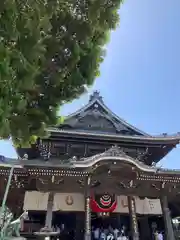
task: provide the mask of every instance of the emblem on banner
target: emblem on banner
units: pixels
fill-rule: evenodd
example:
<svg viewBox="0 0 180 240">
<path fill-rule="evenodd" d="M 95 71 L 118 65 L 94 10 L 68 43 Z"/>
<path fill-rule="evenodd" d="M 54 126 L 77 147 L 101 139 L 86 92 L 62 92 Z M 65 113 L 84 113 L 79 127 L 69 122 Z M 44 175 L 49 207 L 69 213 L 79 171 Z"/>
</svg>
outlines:
<svg viewBox="0 0 180 240">
<path fill-rule="evenodd" d="M 71 195 L 68 195 L 65 200 L 67 205 L 72 205 L 74 203 L 73 198 Z"/>
<path fill-rule="evenodd" d="M 155 209 L 154 208 L 154 204 L 152 200 L 149 200 L 149 205 L 151 210 Z"/>
<path fill-rule="evenodd" d="M 91 196 L 91 208 L 93 212 L 99 212 L 97 213 L 102 212 L 100 213 L 108 212 L 112 212 L 116 209 L 117 205 L 117 199 L 115 194 L 110 194 L 107 193 L 103 194 L 96 194 Z"/>
</svg>

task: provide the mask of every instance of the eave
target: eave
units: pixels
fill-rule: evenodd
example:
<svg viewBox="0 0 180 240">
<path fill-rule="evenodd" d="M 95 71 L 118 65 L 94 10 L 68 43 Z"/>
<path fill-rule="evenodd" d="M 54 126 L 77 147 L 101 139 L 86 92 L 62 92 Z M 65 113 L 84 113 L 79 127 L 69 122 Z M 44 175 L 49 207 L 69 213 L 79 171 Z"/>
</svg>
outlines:
<svg viewBox="0 0 180 240">
<path fill-rule="evenodd" d="M 72 130 L 66 130 L 57 128 L 52 128 L 46 129 L 49 135 L 48 139 L 59 137 L 68 136 L 74 138 L 82 138 L 98 140 L 112 140 L 136 143 L 150 144 L 167 145 L 175 145 L 179 144 L 180 140 L 180 136 L 179 134 L 170 136 L 144 136 L 135 135 L 131 136 L 127 135 L 115 134 L 108 133 L 84 131 Z"/>
<path fill-rule="evenodd" d="M 86 131 L 72 130 L 65 130 L 57 128 L 47 128 L 48 137 L 42 140 L 45 141 L 54 143 L 58 142 L 70 144 L 74 143 L 81 144 L 81 143 L 86 144 L 95 144 L 101 146 L 105 146 L 106 149 L 108 144 L 109 148 L 114 145 L 118 145 L 130 149 L 139 149 L 148 150 L 146 157 L 145 163 L 149 165 L 153 162 L 157 162 L 161 160 L 165 156 L 174 148 L 179 144 L 180 139 L 180 135 L 168 136 L 137 136 L 139 135 L 133 136 L 117 134 L 103 133 Z M 33 144 L 32 147 L 28 149 L 22 149 L 24 148 L 17 149 L 18 155 L 22 157 L 26 153 L 29 155 L 30 159 L 37 159 L 39 156 L 38 148 Z"/>
<path fill-rule="evenodd" d="M 169 170 L 148 166 L 143 163 L 128 156 L 119 148 L 114 147 L 101 154 L 98 154 L 92 157 L 81 159 L 81 161 L 76 161 L 71 159 L 69 165 L 56 161 L 56 166 L 52 160 L 45 162 L 41 160 L 37 163 L 37 161 L 21 160 L 17 161 L 17 165 L 12 165 L 14 168 L 14 176 L 12 179 L 12 185 L 14 188 L 19 187 L 17 183 L 21 183 L 23 189 L 25 190 L 29 185 L 32 180 L 38 181 L 41 187 L 45 191 L 49 191 L 49 189 L 56 189 L 57 191 L 64 191 L 66 190 L 72 192 L 85 191 L 80 186 L 78 180 L 85 181 L 85 177 L 91 174 L 93 180 L 100 182 L 96 189 L 98 191 L 104 191 L 107 189 L 118 194 L 137 195 L 143 197 L 154 197 L 159 198 L 163 193 L 173 197 L 180 193 L 178 187 L 180 183 L 180 171 Z M 3 164 L 0 168 L 1 181 L 9 176 L 10 169 L 10 165 Z M 61 187 L 59 184 L 60 181 Z"/>
<path fill-rule="evenodd" d="M 15 171 L 21 173 L 25 173 L 27 169 L 32 169 L 36 168 L 37 171 L 46 170 L 50 172 L 55 171 L 62 171 L 62 173 L 71 172 L 77 172 L 81 173 L 89 174 L 93 175 L 96 171 L 98 169 L 104 166 L 113 166 L 118 169 L 122 169 L 122 167 L 129 166 L 132 171 L 137 170 L 139 178 L 143 178 L 143 174 L 147 174 L 149 179 L 151 174 L 154 179 L 154 176 L 158 175 L 162 177 L 170 177 L 174 175 L 174 179 L 178 178 L 180 182 L 180 170 L 176 170 L 166 169 L 150 166 L 149 166 L 142 162 L 129 156 L 124 152 L 122 148 L 117 146 L 113 146 L 104 152 L 97 154 L 93 156 L 81 158 L 80 159 L 73 157 L 64 162 L 59 159 L 50 159 L 49 161 L 45 161 L 41 159 L 37 160 L 28 160 L 18 159 L 11 163 L 5 164 L 7 163 L 0 163 L 0 171 L 1 173 L 9 171 L 13 167 Z"/>
</svg>

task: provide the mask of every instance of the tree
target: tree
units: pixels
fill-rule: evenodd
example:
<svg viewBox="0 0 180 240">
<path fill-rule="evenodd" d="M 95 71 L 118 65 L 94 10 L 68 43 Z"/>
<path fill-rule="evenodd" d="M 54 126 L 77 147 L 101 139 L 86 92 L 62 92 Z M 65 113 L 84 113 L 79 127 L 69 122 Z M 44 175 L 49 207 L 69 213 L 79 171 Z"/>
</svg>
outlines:
<svg viewBox="0 0 180 240">
<path fill-rule="evenodd" d="M 119 21 L 118 9 L 122 0 L 15 0 L 3 0 L 1 4 L 0 13 L 0 120 L 0 137 L 5 138 L 12 136 L 13 140 L 20 143 L 29 141 L 31 136 L 43 136 L 47 126 L 56 124 L 57 120 L 57 113 L 59 106 L 76 98 L 85 91 L 84 86 L 88 86 L 92 85 L 94 80 L 99 74 L 99 67 L 105 57 L 104 46 L 107 42 L 110 30 L 115 29 Z"/>
</svg>

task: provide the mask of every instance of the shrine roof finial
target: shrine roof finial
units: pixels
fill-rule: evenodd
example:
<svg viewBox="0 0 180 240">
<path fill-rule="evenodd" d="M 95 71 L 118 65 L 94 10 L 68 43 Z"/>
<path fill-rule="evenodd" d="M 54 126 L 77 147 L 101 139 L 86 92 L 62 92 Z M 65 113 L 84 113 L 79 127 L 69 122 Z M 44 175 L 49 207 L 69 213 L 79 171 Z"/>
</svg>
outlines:
<svg viewBox="0 0 180 240">
<path fill-rule="evenodd" d="M 95 100 L 99 100 L 99 101 L 103 102 L 102 95 L 101 97 L 100 92 L 96 90 L 97 91 L 92 92 L 94 93 L 90 95 L 89 102 L 91 102 Z"/>
</svg>

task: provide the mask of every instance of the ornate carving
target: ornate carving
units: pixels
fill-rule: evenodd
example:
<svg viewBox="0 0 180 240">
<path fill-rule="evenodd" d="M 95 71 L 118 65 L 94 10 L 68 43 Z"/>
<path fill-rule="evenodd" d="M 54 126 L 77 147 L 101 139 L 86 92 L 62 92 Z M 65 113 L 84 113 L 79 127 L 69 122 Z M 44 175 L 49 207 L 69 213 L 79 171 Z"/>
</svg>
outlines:
<svg viewBox="0 0 180 240">
<path fill-rule="evenodd" d="M 81 161 L 73 162 L 74 161 L 70 161 L 74 168 L 79 167 L 84 167 L 84 168 L 88 167 L 92 167 L 96 168 L 99 167 L 100 164 L 107 164 L 107 162 L 108 160 L 110 164 L 112 160 L 113 165 L 120 162 L 132 165 L 132 167 L 135 167 L 144 172 L 144 171 L 147 172 L 155 173 L 159 170 L 158 169 L 151 166 L 146 165 L 138 160 L 136 159 L 134 159 L 127 155 L 121 148 L 117 146 L 113 146 L 108 150 L 102 153 L 89 157 L 85 158 L 81 158 Z M 140 175 L 138 179 L 142 180 Z"/>
<path fill-rule="evenodd" d="M 113 157 L 117 157 L 125 159 L 130 159 L 135 162 L 139 164 L 140 165 L 146 166 L 147 165 L 145 165 L 138 160 L 136 159 L 134 159 L 129 156 L 124 152 L 122 148 L 117 146 L 116 144 L 115 146 L 113 146 L 109 149 L 102 153 L 98 154 L 95 155 L 87 158 L 82 158 L 81 161 L 94 161 L 104 157 L 109 157 L 110 160 L 112 156 Z M 146 167 L 148 168 L 152 168 L 148 166 Z"/>
<path fill-rule="evenodd" d="M 36 189 L 39 191 L 59 191 L 59 189 L 64 183 L 64 179 L 61 178 L 59 179 L 54 176 L 51 176 L 53 177 L 46 179 L 48 178 L 38 178 L 36 182 Z"/>
<path fill-rule="evenodd" d="M 100 92 L 98 91 L 94 91 L 92 95 L 90 95 L 89 102 L 91 102 L 95 100 L 99 100 L 99 101 L 103 102 L 102 96 L 100 96 Z"/>
<path fill-rule="evenodd" d="M 129 189 L 132 188 L 130 189 L 137 188 L 140 186 L 140 183 L 136 183 L 132 180 L 130 180 L 124 181 L 126 180 L 122 181 L 119 183 L 118 182 L 118 187 L 125 189 Z"/>
<path fill-rule="evenodd" d="M 91 180 L 91 187 L 90 185 L 91 188 L 98 187 L 101 183 L 97 180 Z M 84 180 L 77 180 L 77 182 L 80 186 L 84 188 L 86 183 Z"/>
<path fill-rule="evenodd" d="M 131 158 L 122 150 L 123 149 L 119 147 L 115 145 L 116 146 L 113 146 L 109 149 L 102 153 L 98 154 L 95 155 L 87 158 L 82 158 L 81 161 L 86 160 L 92 161 L 98 159 L 102 157 L 116 157 Z"/>
<path fill-rule="evenodd" d="M 55 185 L 59 185 L 64 183 L 64 179 L 56 179 L 53 175 L 51 179 L 48 179 L 38 178 L 39 182 L 44 185 L 50 185 L 54 184 Z"/>
<path fill-rule="evenodd" d="M 121 157 L 126 157 L 124 158 L 128 157 L 126 153 L 124 152 L 122 148 L 121 148 L 116 145 L 114 146 L 111 147 L 111 148 L 106 151 L 105 150 L 105 155 L 108 156 L 114 156 L 112 157 L 116 156 Z"/>
<path fill-rule="evenodd" d="M 50 158 L 51 154 L 50 149 L 51 151 L 51 145 L 50 141 L 49 143 L 43 143 L 42 140 L 41 140 L 38 146 L 40 155 L 43 160 L 48 161 Z"/>
<path fill-rule="evenodd" d="M 28 155 L 29 154 L 25 153 L 22 158 L 21 160 L 25 161 L 28 160 Z"/>
<path fill-rule="evenodd" d="M 149 148 L 148 147 L 144 150 L 146 151 L 141 151 L 138 149 L 137 148 L 137 152 L 136 159 L 139 161 L 144 162 L 147 158 L 149 154 Z"/>
<path fill-rule="evenodd" d="M 155 188 L 155 190 L 160 191 L 162 189 L 156 185 L 158 184 L 151 184 L 152 188 Z"/>
</svg>

